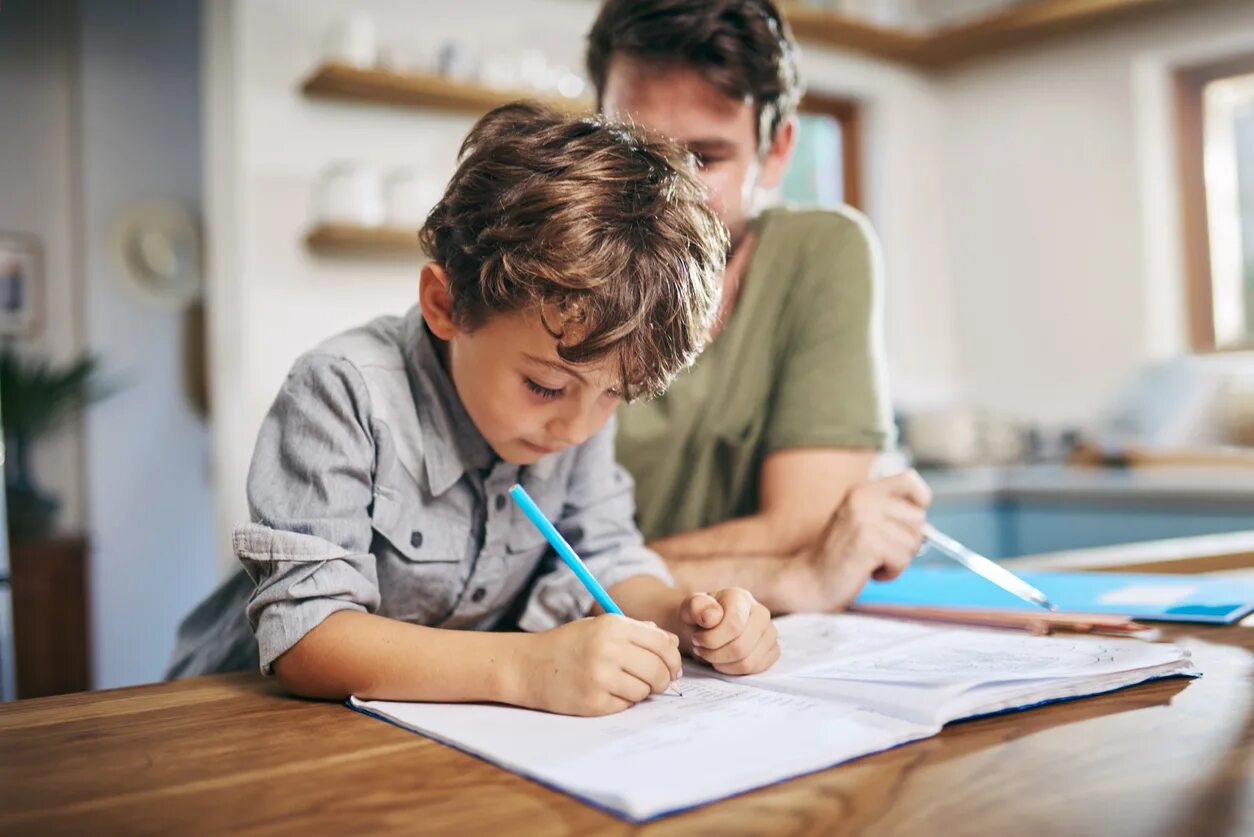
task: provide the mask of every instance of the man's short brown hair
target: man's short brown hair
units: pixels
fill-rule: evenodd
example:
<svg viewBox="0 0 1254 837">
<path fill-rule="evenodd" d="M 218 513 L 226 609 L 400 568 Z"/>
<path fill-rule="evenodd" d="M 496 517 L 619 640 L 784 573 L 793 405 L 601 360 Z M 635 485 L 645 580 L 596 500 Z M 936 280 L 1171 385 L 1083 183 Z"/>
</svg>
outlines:
<svg viewBox="0 0 1254 837">
<path fill-rule="evenodd" d="M 588 36 L 587 68 L 601 102 L 612 57 L 617 53 L 662 64 L 672 62 L 690 66 L 731 98 L 752 100 L 756 108 L 759 149 L 765 151 L 781 125 L 796 111 L 803 91 L 797 64 L 797 46 L 786 23 L 771 0 L 606 0 Z"/>
<path fill-rule="evenodd" d="M 449 274 L 454 320 L 471 329 L 495 313 L 535 309 L 558 342 L 558 355 L 567 362 L 580 365 L 614 353 L 621 365 L 624 398 L 653 395 L 665 390 L 676 373 L 691 364 L 703 346 L 716 313 L 728 241 L 724 227 L 709 208 L 689 155 L 673 143 L 597 117 L 570 118 L 533 104 L 517 103 L 493 109 L 476 124 L 461 146 L 459 167 L 419 233 L 425 252 Z"/>
</svg>

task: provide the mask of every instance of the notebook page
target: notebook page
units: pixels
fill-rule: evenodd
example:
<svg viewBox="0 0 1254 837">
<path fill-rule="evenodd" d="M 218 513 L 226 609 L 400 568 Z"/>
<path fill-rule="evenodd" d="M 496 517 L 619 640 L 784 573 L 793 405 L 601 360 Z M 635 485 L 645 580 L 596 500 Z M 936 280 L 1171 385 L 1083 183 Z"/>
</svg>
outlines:
<svg viewBox="0 0 1254 837">
<path fill-rule="evenodd" d="M 1087 678 L 1060 678 L 1045 680 L 1026 680 L 985 684 L 966 691 L 946 702 L 943 715 L 936 720 L 947 722 L 1076 697 L 1093 695 L 1134 685 L 1149 680 L 1173 676 L 1196 677 L 1200 674 L 1189 659 L 1185 658 L 1160 665 Z"/>
<path fill-rule="evenodd" d="M 1088 677 L 1145 668 L 1177 659 L 1181 652 L 1174 646 L 1147 643 L 1129 639 L 1067 635 L 1040 637 L 1020 632 L 972 629 L 958 629 L 923 637 L 874 653 L 849 657 L 806 669 L 797 675 L 825 679 L 846 679 L 937 684 L 962 683 L 972 684 L 1016 680 L 1036 680 L 1054 677 Z"/>
<path fill-rule="evenodd" d="M 1186 652 L 1180 647 L 1118 638 L 1074 636 L 1038 637 L 1021 632 L 942 626 L 844 614 L 787 616 L 776 620 L 782 649 L 781 663 L 766 673 L 744 679 L 747 684 L 822 699 L 839 700 L 921 724 L 935 724 L 1007 707 L 1010 700 L 1026 706 L 1048 699 L 1103 691 L 1149 678 L 1193 671 Z"/>
<path fill-rule="evenodd" d="M 436 704 L 352 700 L 354 706 L 637 820 L 712 801 L 934 734 L 938 729 L 880 716 L 851 705 L 758 689 L 693 672 L 679 682 L 684 697 L 658 695 L 622 713 L 600 718 L 575 718 L 503 706 Z"/>
</svg>

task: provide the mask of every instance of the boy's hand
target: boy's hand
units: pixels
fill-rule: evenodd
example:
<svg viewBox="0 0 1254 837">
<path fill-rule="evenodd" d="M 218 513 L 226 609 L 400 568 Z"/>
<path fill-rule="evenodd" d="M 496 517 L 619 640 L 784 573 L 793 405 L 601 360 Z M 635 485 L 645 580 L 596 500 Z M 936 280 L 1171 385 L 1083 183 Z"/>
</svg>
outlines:
<svg viewBox="0 0 1254 837">
<path fill-rule="evenodd" d="M 684 600 L 680 607 L 680 620 L 694 656 L 708 663 L 721 673 L 740 675 L 753 674 L 769 668 L 779 657 L 780 652 L 776 630 L 768 610 L 747 591 L 739 588 L 728 588 L 712 594 L 698 593 Z"/>
<path fill-rule="evenodd" d="M 621 711 L 653 694 L 665 691 L 682 673 L 678 637 L 653 625 L 609 613 L 569 623 L 533 636 L 534 642 L 518 661 L 521 690 L 513 703 L 567 715 L 603 715 Z"/>
</svg>

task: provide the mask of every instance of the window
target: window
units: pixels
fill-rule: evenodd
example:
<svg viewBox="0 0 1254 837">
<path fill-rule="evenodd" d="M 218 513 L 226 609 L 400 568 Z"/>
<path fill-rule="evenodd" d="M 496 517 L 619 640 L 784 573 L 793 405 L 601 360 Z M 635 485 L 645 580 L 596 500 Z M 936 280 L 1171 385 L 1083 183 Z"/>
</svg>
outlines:
<svg viewBox="0 0 1254 837">
<path fill-rule="evenodd" d="M 843 203 L 862 208 L 858 107 L 848 100 L 811 93 L 801 103 L 798 125 L 799 129 L 793 156 L 780 188 L 781 197 L 787 202 L 805 205 L 834 205 Z"/>
<path fill-rule="evenodd" d="M 1254 56 L 1247 56 L 1207 66 L 1183 69 L 1176 76 L 1183 228 L 1191 340 L 1195 352 L 1254 348 Z"/>
</svg>

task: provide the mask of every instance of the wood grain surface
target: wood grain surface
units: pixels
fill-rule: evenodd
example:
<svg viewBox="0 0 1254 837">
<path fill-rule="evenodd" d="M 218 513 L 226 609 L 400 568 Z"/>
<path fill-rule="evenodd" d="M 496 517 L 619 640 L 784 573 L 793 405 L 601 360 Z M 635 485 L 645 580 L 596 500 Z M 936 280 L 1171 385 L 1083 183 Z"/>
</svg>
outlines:
<svg viewBox="0 0 1254 837">
<path fill-rule="evenodd" d="M 1200 835 L 1254 833 L 1254 630 L 1243 627 L 1177 626 L 1163 632 L 1191 649 L 1204 678 L 1160 681 L 1101 696 L 948 726 L 939 736 L 638 827 L 463 753 L 336 705 L 286 698 L 272 681 L 247 673 L 24 701 L 0 706 L 0 834 L 117 833 L 393 833 L 690 834 Z"/>
</svg>

